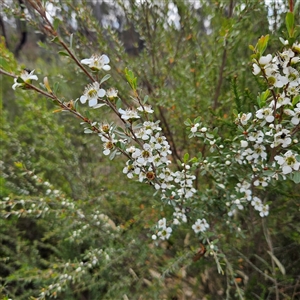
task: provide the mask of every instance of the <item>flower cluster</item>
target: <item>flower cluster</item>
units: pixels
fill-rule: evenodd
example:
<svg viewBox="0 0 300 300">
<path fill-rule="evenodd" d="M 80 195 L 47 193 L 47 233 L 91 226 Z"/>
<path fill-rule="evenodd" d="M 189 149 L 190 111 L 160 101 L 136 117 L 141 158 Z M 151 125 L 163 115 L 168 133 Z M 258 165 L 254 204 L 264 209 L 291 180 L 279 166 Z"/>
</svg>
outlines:
<svg viewBox="0 0 300 300">
<path fill-rule="evenodd" d="M 151 115 L 154 111 L 151 106 L 137 99 L 140 105 L 138 107 L 118 108 L 117 112 L 119 117 L 125 125 L 126 129 L 122 132 L 112 124 L 95 122 L 91 124 L 91 128 L 86 128 L 84 133 L 90 133 L 97 132 L 103 143 L 103 155 L 109 155 L 111 159 L 116 155 L 123 153 L 128 158 L 122 172 L 129 178 L 150 184 L 157 190 L 161 192 L 161 199 L 166 203 L 172 205 L 175 211 L 174 216 L 173 225 L 178 225 L 187 222 L 187 218 L 184 213 L 184 208 L 177 205 L 185 205 L 186 201 L 192 198 L 196 192 L 193 183 L 196 177 L 190 174 L 190 166 L 186 164 L 182 164 L 182 170 L 174 172 L 169 168 L 170 162 L 171 148 L 166 138 L 162 133 L 162 129 L 157 122 L 151 121 Z M 85 104 L 88 100 L 89 107 L 97 108 L 103 105 L 114 106 L 113 99 L 117 97 L 117 91 L 112 88 L 106 91 L 100 86 L 105 77 L 99 82 L 94 82 L 86 87 L 84 94 L 80 97 L 80 101 Z M 108 70 L 109 58 L 105 55 L 100 56 L 94 55 L 90 58 L 81 60 L 81 64 L 87 64 L 93 71 Z M 157 235 L 161 240 L 168 239 L 172 231 L 171 227 L 164 226 L 158 226 L 159 230 Z"/>
</svg>

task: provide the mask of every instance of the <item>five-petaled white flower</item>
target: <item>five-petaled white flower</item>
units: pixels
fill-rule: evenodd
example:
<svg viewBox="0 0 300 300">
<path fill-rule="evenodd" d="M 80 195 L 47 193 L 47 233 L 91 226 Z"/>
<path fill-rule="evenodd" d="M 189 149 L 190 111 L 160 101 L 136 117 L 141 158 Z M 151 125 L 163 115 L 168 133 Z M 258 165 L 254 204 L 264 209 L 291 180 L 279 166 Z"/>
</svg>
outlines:
<svg viewBox="0 0 300 300">
<path fill-rule="evenodd" d="M 273 109 L 266 107 L 267 108 L 262 108 L 257 111 L 256 113 L 256 117 L 260 119 L 264 119 L 269 123 L 273 122 L 274 121 L 273 110 Z"/>
<path fill-rule="evenodd" d="M 25 85 L 28 83 L 30 84 L 32 80 L 38 80 L 38 77 L 32 73 L 34 73 L 34 69 L 33 71 L 29 71 L 25 69 L 23 69 L 19 77 L 14 79 L 14 83 L 12 87 L 14 90 L 19 87 L 23 88 L 27 86 Z M 24 81 L 22 82 L 18 82 L 19 78 L 20 78 Z"/>
<path fill-rule="evenodd" d="M 282 156 L 278 155 L 274 158 L 280 166 L 283 174 L 288 174 L 292 172 L 293 170 L 293 169 L 297 171 L 299 170 L 300 164 L 297 160 L 295 154 L 290 150 L 289 150 Z"/>
<path fill-rule="evenodd" d="M 124 120 L 128 121 L 132 121 L 140 118 L 140 117 L 135 109 L 129 109 L 129 108 L 125 110 L 124 110 L 120 108 L 119 110 L 118 110 L 121 115 L 121 118 Z"/>
<path fill-rule="evenodd" d="M 145 113 L 153 113 L 154 111 L 150 105 L 143 105 L 145 106 L 141 106 L 137 108 L 137 110 Z"/>
<path fill-rule="evenodd" d="M 170 227 L 163 227 L 165 228 L 161 228 L 163 229 L 157 233 L 157 236 L 161 238 L 159 239 L 166 240 L 164 239 L 169 239 L 170 236 L 172 232 L 172 228 Z"/>
<path fill-rule="evenodd" d="M 88 100 L 90 108 L 91 107 L 93 107 L 97 105 L 98 101 L 98 97 L 104 97 L 106 93 L 106 92 L 104 89 L 100 88 L 100 84 L 97 82 L 95 82 L 91 84 L 87 85 L 83 94 L 80 98 L 80 102 L 84 104 Z"/>
<path fill-rule="evenodd" d="M 106 91 L 106 96 L 110 99 L 116 98 L 118 95 L 118 90 L 115 89 L 115 88 L 111 88 Z"/>
<path fill-rule="evenodd" d="M 95 54 L 90 58 L 81 60 L 81 63 L 87 65 L 93 70 L 97 71 L 102 69 L 108 71 L 112 68 L 107 64 L 110 62 L 110 61 L 107 55 L 104 55 L 106 54 L 100 56 L 100 55 Z"/>
<path fill-rule="evenodd" d="M 197 220 L 193 226 L 192 225 L 192 229 L 193 229 L 195 233 L 202 232 L 206 231 L 209 227 L 209 225 L 205 219 L 197 219 Z"/>
</svg>

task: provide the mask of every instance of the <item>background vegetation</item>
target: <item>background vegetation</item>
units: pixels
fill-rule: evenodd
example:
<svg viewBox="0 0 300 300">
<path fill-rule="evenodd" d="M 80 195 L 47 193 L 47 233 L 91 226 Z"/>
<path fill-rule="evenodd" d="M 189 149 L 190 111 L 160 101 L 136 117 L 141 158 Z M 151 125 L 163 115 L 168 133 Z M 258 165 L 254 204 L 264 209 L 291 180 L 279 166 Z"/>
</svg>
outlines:
<svg viewBox="0 0 300 300">
<path fill-rule="evenodd" d="M 49 289 L 53 298 L 61 299 L 275 299 L 274 284 L 279 286 L 281 299 L 300 299 L 300 253 L 299 186 L 286 181 L 271 187 L 267 194 L 273 205 L 266 222 L 251 211 L 243 212 L 229 224 L 218 225 L 220 248 L 225 256 L 222 262 L 224 274 L 219 274 L 214 260 L 208 253 L 196 262 L 192 257 L 199 249 L 199 240 L 182 230 L 158 246 L 152 241 L 150 228 L 163 216 L 160 200 L 153 195 L 154 191 L 146 185 L 129 181 L 122 173 L 124 161 L 117 160 L 111 161 L 102 154 L 102 144 L 91 136 L 83 134 L 83 129 L 76 118 L 63 113 L 52 113 L 56 108 L 52 103 L 30 91 L 12 91 L 13 79 L 1 76 L 1 202 L 0 299 L 36 299 Z M 269 53 L 280 46 L 278 37 L 282 35 L 287 4 L 272 0 L 268 5 L 263 1 L 174 1 L 43 1 L 62 21 L 59 26 L 60 33 L 68 43 L 72 34 L 75 54 L 82 59 L 94 53 L 107 54 L 111 60 L 113 84 L 119 91 L 120 97 L 130 105 L 129 88 L 124 75 L 124 67 L 129 67 L 138 78 L 140 95 L 149 95 L 149 101 L 155 108 L 155 116 L 160 122 L 173 150 L 173 161 L 179 165 L 184 153 L 205 155 L 210 150 L 199 141 L 190 140 L 183 121 L 200 116 L 203 123 L 219 128 L 219 132 L 224 138 L 232 136 L 234 127 L 233 109 L 243 112 L 253 111 L 260 85 L 252 75 L 249 44 L 255 45 L 260 35 L 271 34 Z M 26 1 L 4 2 L 2 15 L 1 64 L 16 75 L 23 68 L 36 69 L 35 73 L 58 83 L 59 94 L 67 101 L 78 98 L 87 82 L 85 77 L 69 58 L 58 54 L 59 48 L 45 34 L 39 19 Z M 207 199 L 211 217 L 217 221 L 225 215 L 222 205 Z M 198 191 L 211 189 L 209 175 L 196 174 Z M 91 115 L 99 120 L 107 120 L 107 112 L 97 110 Z M 272 267 L 270 244 L 279 263 Z"/>
</svg>

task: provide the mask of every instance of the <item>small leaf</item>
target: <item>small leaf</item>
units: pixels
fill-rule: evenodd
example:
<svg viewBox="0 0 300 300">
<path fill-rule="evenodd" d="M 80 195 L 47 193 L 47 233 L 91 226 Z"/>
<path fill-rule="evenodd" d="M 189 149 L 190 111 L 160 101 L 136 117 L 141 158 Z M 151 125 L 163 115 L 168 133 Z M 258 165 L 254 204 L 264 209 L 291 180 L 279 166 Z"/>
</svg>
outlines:
<svg viewBox="0 0 300 300">
<path fill-rule="evenodd" d="M 53 93 L 56 94 L 58 92 L 59 88 L 59 84 L 60 83 L 56 82 L 55 81 L 53 89 Z"/>
<path fill-rule="evenodd" d="M 290 38 L 292 38 L 294 33 L 294 13 L 290 12 L 288 12 L 286 16 L 286 20 L 285 18 L 287 30 Z"/>
<path fill-rule="evenodd" d="M 191 120 L 188 118 L 188 119 L 184 121 L 184 124 L 187 126 L 191 126 L 193 124 Z"/>
<path fill-rule="evenodd" d="M 148 101 L 149 97 L 150 96 L 146 95 L 143 100 L 143 104 L 144 104 Z"/>
<path fill-rule="evenodd" d="M 115 151 L 112 151 L 109 157 L 110 160 L 113 160 L 115 157 L 117 153 L 117 149 L 113 150 Z"/>
<path fill-rule="evenodd" d="M 10 70 L 10 67 L 8 62 L 2 57 L 0 57 L 0 66 L 5 70 Z"/>
<path fill-rule="evenodd" d="M 55 36 L 51 41 L 51 42 L 55 42 L 55 43 L 59 41 L 59 40 L 58 36 Z"/>
<path fill-rule="evenodd" d="M 267 251 L 268 253 L 276 264 L 283 275 L 287 274 L 286 273 L 285 269 L 283 265 L 281 263 L 274 255 L 274 254 L 269 251 Z"/>
<path fill-rule="evenodd" d="M 295 172 L 291 178 L 291 179 L 294 183 L 299 184 L 300 182 L 300 172 Z"/>
<path fill-rule="evenodd" d="M 38 46 L 40 46 L 42 48 L 47 49 L 47 48 L 46 44 L 40 41 L 37 42 Z"/>
<path fill-rule="evenodd" d="M 255 51 L 255 47 L 253 45 L 249 45 L 249 49 L 253 51 L 254 53 Z"/>
<path fill-rule="evenodd" d="M 189 153 L 185 153 L 183 160 L 184 160 L 184 164 L 185 162 L 186 164 L 189 159 Z"/>
<path fill-rule="evenodd" d="M 59 51 L 58 54 L 62 56 L 68 56 L 69 58 L 69 53 L 68 53 L 64 51 Z"/>
<path fill-rule="evenodd" d="M 258 41 L 257 45 L 257 49 L 261 56 L 263 54 L 267 47 L 267 46 L 269 39 L 269 35 L 265 35 L 267 36 L 261 36 L 261 37 Z"/>
<path fill-rule="evenodd" d="M 61 21 L 59 20 L 61 19 L 55 18 L 53 22 L 53 27 L 56 32 L 57 30 L 59 25 Z"/>
<path fill-rule="evenodd" d="M 93 131 L 91 129 L 87 128 L 85 130 L 84 128 L 84 133 L 87 134 L 93 133 Z"/>
<path fill-rule="evenodd" d="M 73 32 L 70 36 L 70 49 L 74 48 L 73 47 L 73 34 L 74 36 Z"/>
<path fill-rule="evenodd" d="M 20 77 L 17 78 L 17 83 L 24 83 L 24 80 Z"/>
<path fill-rule="evenodd" d="M 300 95 L 298 95 L 294 97 L 292 101 L 292 105 L 295 106 L 300 100 Z"/>
<path fill-rule="evenodd" d="M 100 85 L 109 79 L 111 76 L 110 74 L 106 74 L 102 79 L 101 78 Z"/>
</svg>

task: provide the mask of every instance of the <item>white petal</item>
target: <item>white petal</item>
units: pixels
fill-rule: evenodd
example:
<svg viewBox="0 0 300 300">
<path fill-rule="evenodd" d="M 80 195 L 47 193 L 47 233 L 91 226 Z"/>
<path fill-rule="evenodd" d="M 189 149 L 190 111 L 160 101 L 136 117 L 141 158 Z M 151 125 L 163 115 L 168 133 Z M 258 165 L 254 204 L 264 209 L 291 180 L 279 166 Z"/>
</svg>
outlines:
<svg viewBox="0 0 300 300">
<path fill-rule="evenodd" d="M 292 172 L 292 168 L 289 166 L 284 166 L 282 169 L 283 174 L 287 174 Z"/>
<path fill-rule="evenodd" d="M 97 93 L 98 96 L 100 97 L 104 97 L 106 93 L 107 92 L 103 89 L 99 89 Z"/>
<path fill-rule="evenodd" d="M 96 105 L 97 103 L 97 98 L 92 98 L 94 99 L 89 100 L 89 106 L 92 107 Z"/>
<path fill-rule="evenodd" d="M 84 95 L 80 97 L 80 102 L 84 104 L 85 102 L 86 104 L 87 96 Z"/>
<path fill-rule="evenodd" d="M 110 154 L 110 150 L 109 149 L 105 149 L 107 150 L 103 151 L 104 156 L 105 155 L 109 155 Z"/>
<path fill-rule="evenodd" d="M 90 59 L 85 59 L 81 60 L 81 63 L 84 64 L 88 65 L 89 64 L 92 62 L 92 59 L 88 58 Z"/>
<path fill-rule="evenodd" d="M 108 71 L 112 68 L 108 65 L 105 65 L 101 68 L 104 70 Z"/>
<path fill-rule="evenodd" d="M 270 54 L 266 55 L 268 56 L 264 56 L 260 57 L 259 62 L 261 65 L 265 65 L 269 63 L 272 59 L 272 55 Z"/>
<path fill-rule="evenodd" d="M 104 64 L 108 64 L 110 61 L 110 60 L 107 55 L 103 54 L 105 55 L 102 55 L 102 57 Z"/>
</svg>

